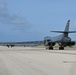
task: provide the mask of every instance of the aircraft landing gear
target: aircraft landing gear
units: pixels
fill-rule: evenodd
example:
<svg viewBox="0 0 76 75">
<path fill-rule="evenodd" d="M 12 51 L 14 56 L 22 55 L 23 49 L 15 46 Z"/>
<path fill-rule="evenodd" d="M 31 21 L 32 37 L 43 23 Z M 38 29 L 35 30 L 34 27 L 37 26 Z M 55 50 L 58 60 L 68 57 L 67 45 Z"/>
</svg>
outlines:
<svg viewBox="0 0 76 75">
<path fill-rule="evenodd" d="M 6 46 L 9 48 L 9 45 Z"/>
<path fill-rule="evenodd" d="M 59 47 L 59 50 L 64 50 L 64 47 Z"/>
<path fill-rule="evenodd" d="M 53 50 L 53 47 L 49 47 L 49 50 Z"/>
</svg>

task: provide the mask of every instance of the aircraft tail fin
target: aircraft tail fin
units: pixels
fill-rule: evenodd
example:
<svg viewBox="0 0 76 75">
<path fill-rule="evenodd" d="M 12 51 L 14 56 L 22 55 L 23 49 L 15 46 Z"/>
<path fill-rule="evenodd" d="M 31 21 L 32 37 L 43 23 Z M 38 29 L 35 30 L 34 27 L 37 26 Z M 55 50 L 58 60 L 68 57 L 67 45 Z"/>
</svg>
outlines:
<svg viewBox="0 0 76 75">
<path fill-rule="evenodd" d="M 68 20 L 64 31 L 67 32 L 69 31 L 70 20 Z"/>
<path fill-rule="evenodd" d="M 76 31 L 69 31 L 70 20 L 68 20 L 64 31 L 50 31 L 52 32 L 61 33 L 65 33 L 63 34 L 68 33 L 76 33 Z"/>
</svg>

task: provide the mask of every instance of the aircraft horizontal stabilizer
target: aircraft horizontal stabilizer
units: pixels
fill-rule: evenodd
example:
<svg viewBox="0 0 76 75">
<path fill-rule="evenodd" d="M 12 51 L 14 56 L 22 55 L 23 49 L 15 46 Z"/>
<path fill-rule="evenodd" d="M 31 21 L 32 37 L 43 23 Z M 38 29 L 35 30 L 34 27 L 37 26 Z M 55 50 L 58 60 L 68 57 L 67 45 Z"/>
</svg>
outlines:
<svg viewBox="0 0 76 75">
<path fill-rule="evenodd" d="M 52 31 L 50 32 L 61 33 L 76 33 L 76 31 Z"/>
</svg>

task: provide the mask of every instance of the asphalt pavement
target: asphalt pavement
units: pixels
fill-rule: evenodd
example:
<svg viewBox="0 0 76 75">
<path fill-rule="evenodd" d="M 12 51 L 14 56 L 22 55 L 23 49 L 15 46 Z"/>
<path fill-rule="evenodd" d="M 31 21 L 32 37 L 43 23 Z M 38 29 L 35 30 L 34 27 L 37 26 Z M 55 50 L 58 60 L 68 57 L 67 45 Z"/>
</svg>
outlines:
<svg viewBox="0 0 76 75">
<path fill-rule="evenodd" d="M 27 47 L 16 47 L 10 48 L 4 47 L 0 47 L 0 75 L 76 75 L 76 50 L 71 48 L 63 50 L 47 50 L 43 48 L 39 48 Z"/>
</svg>

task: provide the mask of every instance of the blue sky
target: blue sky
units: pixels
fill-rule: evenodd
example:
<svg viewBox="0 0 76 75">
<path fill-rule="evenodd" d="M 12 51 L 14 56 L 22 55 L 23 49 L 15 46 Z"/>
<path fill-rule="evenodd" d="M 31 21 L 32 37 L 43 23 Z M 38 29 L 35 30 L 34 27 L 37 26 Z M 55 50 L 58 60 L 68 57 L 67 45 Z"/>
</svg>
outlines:
<svg viewBox="0 0 76 75">
<path fill-rule="evenodd" d="M 42 39 L 46 36 L 53 36 L 51 37 L 56 36 L 60 34 L 54 33 L 49 32 L 52 30 L 64 30 L 67 20 L 70 19 L 71 21 L 70 26 L 70 30 L 76 30 L 76 15 L 75 17 L 76 13 L 76 0 L 0 0 L 0 41 L 27 41 L 44 40 Z M 73 39 L 71 40 L 76 40 L 76 34 L 70 34 L 70 37 Z"/>
</svg>

